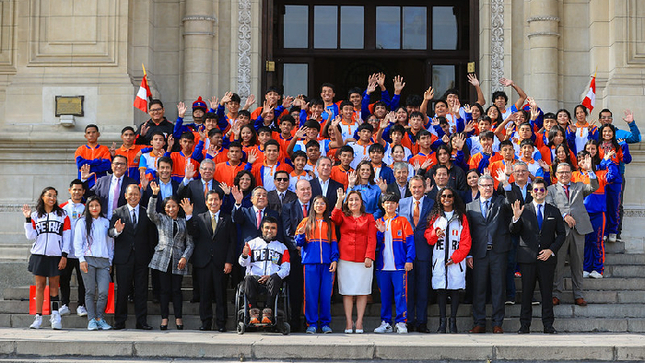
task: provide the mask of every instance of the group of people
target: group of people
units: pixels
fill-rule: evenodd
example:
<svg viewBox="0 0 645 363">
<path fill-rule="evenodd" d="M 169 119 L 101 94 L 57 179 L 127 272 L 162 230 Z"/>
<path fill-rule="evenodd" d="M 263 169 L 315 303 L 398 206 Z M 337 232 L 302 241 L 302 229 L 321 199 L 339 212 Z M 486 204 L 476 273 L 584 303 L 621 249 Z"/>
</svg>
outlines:
<svg viewBox="0 0 645 363">
<path fill-rule="evenodd" d="M 604 242 L 615 242 L 620 235 L 625 165 L 631 161 L 627 142 L 640 142 L 640 133 L 629 110 L 624 113 L 629 132 L 615 127 L 611 110 L 600 110 L 599 121 L 588 121 L 589 111 L 582 105 L 575 106 L 575 121 L 565 109 L 546 113 L 511 80 L 501 79 L 501 85 L 513 88 L 520 97 L 509 107 L 506 92 L 495 92 L 488 108 L 476 76 L 467 76 L 477 92 L 477 103 L 461 106 L 459 91 L 453 88 L 437 99 L 431 87 L 422 95 L 409 95 L 402 106 L 403 78 L 394 77 L 394 95 L 387 93 L 385 74 L 370 75 L 366 89 L 352 88 L 344 101 L 335 101 L 334 85 L 322 84 L 320 98 L 282 96 L 278 88 L 267 88 L 262 106 L 250 111 L 256 99 L 249 95 L 242 107 L 239 95 L 229 92 L 207 105 L 201 97 L 192 104 L 192 123 L 183 123 L 187 107 L 179 102 L 176 122 L 166 120 L 161 100 L 149 101 L 149 119 L 137 128 L 123 127 L 121 147 L 99 145 L 99 126 L 89 124 L 85 129 L 86 143 L 74 153 L 80 176 L 70 183 L 70 200 L 59 206 L 55 188 L 44 188 L 33 213 L 27 204 L 23 208 L 27 238 L 34 239 L 28 268 L 36 277 L 38 312 L 42 311 L 44 289 L 49 277 L 52 329 L 62 328 L 60 314 L 69 313 L 69 280 L 75 268 L 80 277 L 78 313 L 88 312 L 88 329 L 125 329 L 128 299 L 134 300 L 136 328 L 147 330 L 148 280 L 151 272 L 154 298 L 161 304 L 161 330 L 169 329 L 169 301 L 173 302 L 176 329 L 182 329 L 182 276 L 193 274 L 192 302 L 199 302 L 200 330 L 226 331 L 228 286 L 241 286 L 249 301 L 250 324 L 272 323 L 277 313 L 271 308 L 282 285 L 289 284 L 292 328 L 299 329 L 303 312 L 306 333 L 331 333 L 331 304 L 335 280 L 345 308 L 345 333 L 364 333 L 363 317 L 376 280 L 381 299 L 381 323 L 374 332 L 430 332 L 426 315 L 430 300 L 439 306 L 438 333 L 457 333 L 456 313 L 464 291 L 473 308 L 473 334 L 486 332 L 486 296 L 491 297 L 493 333 L 502 333 L 506 304 L 515 304 L 515 276 L 522 275 L 521 333 L 529 333 L 535 284 L 539 280 L 544 333 L 555 333 L 553 307 L 562 299 L 565 260 L 569 260 L 575 304 L 584 306 L 583 277 L 602 278 L 604 263 Z M 110 278 L 115 278 L 117 287 L 114 327 L 103 319 Z M 269 296 L 263 311 L 256 301 L 261 290 Z M 42 316 L 37 314 L 31 328 L 41 328 Z"/>
</svg>

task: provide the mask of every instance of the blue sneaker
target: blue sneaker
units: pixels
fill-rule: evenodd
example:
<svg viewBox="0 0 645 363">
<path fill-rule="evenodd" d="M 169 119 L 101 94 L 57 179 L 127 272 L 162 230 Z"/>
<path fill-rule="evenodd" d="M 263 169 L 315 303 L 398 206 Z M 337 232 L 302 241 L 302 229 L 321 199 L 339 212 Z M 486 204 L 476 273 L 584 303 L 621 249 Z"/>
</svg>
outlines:
<svg viewBox="0 0 645 363">
<path fill-rule="evenodd" d="M 97 321 L 95 319 L 91 319 L 88 323 L 88 325 L 87 329 L 91 331 L 94 331 L 99 329 L 99 327 Z"/>
<path fill-rule="evenodd" d="M 322 333 L 326 334 L 330 334 L 332 333 L 332 329 L 328 326 L 323 326 L 322 329 Z"/>
<path fill-rule="evenodd" d="M 316 332 L 316 327 L 314 326 L 308 326 L 306 330 L 306 334 L 315 334 Z"/>
<path fill-rule="evenodd" d="M 101 330 L 109 330 L 113 328 L 104 320 L 106 319 L 102 319 L 100 320 L 96 320 L 98 327 Z"/>
</svg>

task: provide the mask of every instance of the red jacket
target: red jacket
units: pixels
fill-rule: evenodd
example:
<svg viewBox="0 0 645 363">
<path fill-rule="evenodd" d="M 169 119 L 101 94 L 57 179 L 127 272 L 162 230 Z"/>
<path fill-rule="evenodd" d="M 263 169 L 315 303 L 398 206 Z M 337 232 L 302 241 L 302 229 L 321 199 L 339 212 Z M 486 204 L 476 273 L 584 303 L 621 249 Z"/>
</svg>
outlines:
<svg viewBox="0 0 645 363">
<path fill-rule="evenodd" d="M 341 209 L 334 208 L 331 214 L 331 219 L 336 225 L 340 227 L 339 248 L 340 252 L 340 259 L 347 261 L 364 263 L 366 257 L 375 260 L 376 238 L 376 231 L 375 220 L 372 214 L 364 214 L 360 217 L 346 216 Z"/>
</svg>

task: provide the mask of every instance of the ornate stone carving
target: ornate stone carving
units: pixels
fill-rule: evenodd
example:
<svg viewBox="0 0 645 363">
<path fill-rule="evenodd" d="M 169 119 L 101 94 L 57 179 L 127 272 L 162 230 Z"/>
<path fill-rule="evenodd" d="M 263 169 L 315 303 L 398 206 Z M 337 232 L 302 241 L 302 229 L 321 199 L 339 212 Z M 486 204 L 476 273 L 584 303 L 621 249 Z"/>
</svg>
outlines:
<svg viewBox="0 0 645 363">
<path fill-rule="evenodd" d="M 251 92 L 251 0 L 239 0 L 238 7 L 238 84 L 237 89 L 239 96 L 243 99 L 249 96 Z"/>
<path fill-rule="evenodd" d="M 541 16 L 537 16 L 529 17 L 527 20 L 527 22 L 540 21 L 554 21 L 559 22 L 560 20 L 560 18 L 556 16 L 543 15 Z"/>
<path fill-rule="evenodd" d="M 491 87 L 492 91 L 503 91 L 503 86 L 497 81 L 504 76 L 504 24 L 504 0 L 492 0 L 490 5 L 491 9 Z"/>
</svg>

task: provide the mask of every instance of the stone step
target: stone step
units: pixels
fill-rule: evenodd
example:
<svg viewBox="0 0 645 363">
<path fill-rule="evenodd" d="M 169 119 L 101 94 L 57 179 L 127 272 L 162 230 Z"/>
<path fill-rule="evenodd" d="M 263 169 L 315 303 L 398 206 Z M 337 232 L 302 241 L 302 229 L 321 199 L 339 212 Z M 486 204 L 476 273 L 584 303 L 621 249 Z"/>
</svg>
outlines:
<svg viewBox="0 0 645 363">
<path fill-rule="evenodd" d="M 605 266 L 624 265 L 645 265 L 645 254 L 633 254 L 629 253 L 617 254 L 619 253 L 611 254 L 607 253 L 605 257 Z"/>
<path fill-rule="evenodd" d="M 341 334 L 317 335 L 294 334 L 288 337 L 277 334 L 264 334 L 250 333 L 239 335 L 232 332 L 227 333 L 183 331 L 152 332 L 126 331 L 91 332 L 76 330 L 53 331 L 49 330 L 30 331 L 25 329 L 0 329 L 1 353 L 9 358 L 60 359 L 72 358 L 99 361 L 108 359 L 134 361 L 157 359 L 165 361 L 186 360 L 271 361 L 349 361 L 366 362 L 381 361 L 414 362 L 420 361 L 435 362 L 457 361 L 462 362 L 509 362 L 526 361 L 555 362 L 585 361 L 604 362 L 636 362 L 645 360 L 645 337 L 639 334 L 560 334 L 555 336 L 540 334 L 532 334 L 528 337 L 515 334 L 494 335 L 490 334 L 463 334 L 429 335 L 414 333 L 405 335 L 391 334 L 380 334 L 347 335 Z"/>
</svg>

